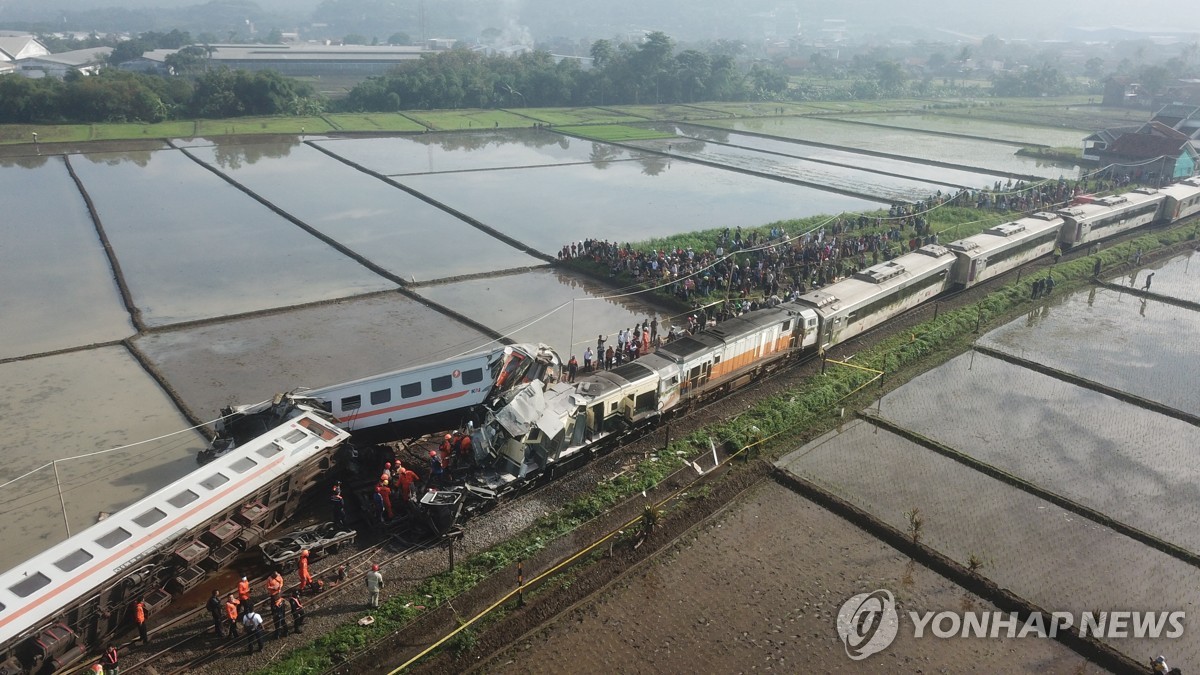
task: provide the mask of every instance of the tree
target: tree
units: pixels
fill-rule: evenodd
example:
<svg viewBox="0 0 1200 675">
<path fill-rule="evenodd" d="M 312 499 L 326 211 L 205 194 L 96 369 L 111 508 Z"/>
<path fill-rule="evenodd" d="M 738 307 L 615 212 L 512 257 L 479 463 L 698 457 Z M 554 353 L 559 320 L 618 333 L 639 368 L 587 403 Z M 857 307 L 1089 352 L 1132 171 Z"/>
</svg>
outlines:
<svg viewBox="0 0 1200 675">
<path fill-rule="evenodd" d="M 889 96 L 898 95 L 902 92 L 907 77 L 905 71 L 898 62 L 889 60 L 877 62 L 874 67 L 879 88 L 882 93 Z"/>
<path fill-rule="evenodd" d="M 409 45 L 412 41 L 410 35 L 404 32 L 398 32 L 392 34 L 388 39 L 388 44 L 393 45 Z"/>
<path fill-rule="evenodd" d="M 676 56 L 678 78 L 683 90 L 685 102 L 691 102 L 705 98 L 705 88 L 711 73 L 711 63 L 709 57 L 705 54 L 696 50 L 685 50 Z"/>
<path fill-rule="evenodd" d="M 1100 77 L 1103 73 L 1104 59 L 1097 57 L 1092 57 L 1087 60 L 1084 65 L 1086 75 L 1093 78 Z"/>
<path fill-rule="evenodd" d="M 590 50 L 590 55 L 593 60 L 593 66 L 597 68 L 604 68 L 609 64 L 614 55 L 614 51 L 611 42 L 607 40 L 601 39 L 592 43 Z"/>
<path fill-rule="evenodd" d="M 366 45 L 368 41 L 364 35 L 358 34 L 348 34 L 342 38 L 342 43 L 346 45 Z"/>
</svg>

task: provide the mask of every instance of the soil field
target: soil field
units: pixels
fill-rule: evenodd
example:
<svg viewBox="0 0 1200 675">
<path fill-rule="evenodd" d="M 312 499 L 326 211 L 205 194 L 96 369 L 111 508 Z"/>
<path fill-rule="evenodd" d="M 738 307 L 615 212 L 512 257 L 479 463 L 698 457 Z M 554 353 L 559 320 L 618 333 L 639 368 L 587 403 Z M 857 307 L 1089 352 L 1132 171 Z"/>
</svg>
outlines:
<svg viewBox="0 0 1200 675">
<path fill-rule="evenodd" d="M 763 482 L 659 554 L 537 632 L 531 634 L 482 664 L 479 671 L 498 673 L 618 672 L 627 673 L 745 672 L 752 670 L 791 672 L 948 673 L 969 672 L 1102 672 L 1059 643 L 1045 640 L 934 640 L 913 638 L 907 612 L 973 609 L 992 612 L 994 607 L 829 512 L 774 482 Z M 886 587 L 896 595 L 901 624 L 896 641 L 886 650 L 858 663 L 849 660 L 834 627 L 839 606 L 851 595 Z"/>
</svg>

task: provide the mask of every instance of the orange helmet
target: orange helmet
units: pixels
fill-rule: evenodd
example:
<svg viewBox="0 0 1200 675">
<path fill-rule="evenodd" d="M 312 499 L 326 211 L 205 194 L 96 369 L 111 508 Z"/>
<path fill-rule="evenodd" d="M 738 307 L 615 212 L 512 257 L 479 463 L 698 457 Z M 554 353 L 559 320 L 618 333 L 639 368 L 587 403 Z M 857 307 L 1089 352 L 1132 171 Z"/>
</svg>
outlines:
<svg viewBox="0 0 1200 675">
<path fill-rule="evenodd" d="M 310 553 L 308 549 L 301 551 L 301 557 L 308 557 Z"/>
</svg>

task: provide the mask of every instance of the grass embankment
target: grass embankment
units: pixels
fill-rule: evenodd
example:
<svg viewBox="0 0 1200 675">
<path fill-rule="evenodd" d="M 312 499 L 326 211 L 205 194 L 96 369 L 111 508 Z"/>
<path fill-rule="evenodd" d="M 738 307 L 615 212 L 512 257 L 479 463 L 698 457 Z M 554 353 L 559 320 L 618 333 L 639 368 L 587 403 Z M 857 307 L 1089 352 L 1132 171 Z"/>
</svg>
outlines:
<svg viewBox="0 0 1200 675">
<path fill-rule="evenodd" d="M 523 109 L 519 112 L 529 117 L 549 124 L 556 125 L 617 124 L 642 121 L 639 117 L 595 107 L 585 108 L 555 108 Z"/>
<path fill-rule="evenodd" d="M 647 140 L 671 138 L 676 137 L 672 133 L 643 128 L 620 125 L 591 125 L 587 126 L 564 126 L 556 127 L 557 131 L 599 141 L 612 142 L 622 142 L 638 140 Z"/>
<path fill-rule="evenodd" d="M 440 111 L 406 111 L 407 116 L 432 130 L 461 130 L 503 128 L 527 128 L 534 125 L 535 121 L 525 116 L 502 110 L 442 110 Z"/>
<path fill-rule="evenodd" d="M 815 436 L 839 422 L 833 413 L 837 406 L 861 407 L 869 403 L 877 393 L 871 372 L 834 366 L 793 389 L 762 399 L 737 417 L 708 426 L 670 444 L 665 450 L 640 463 L 635 469 L 597 487 L 554 514 L 543 517 L 521 535 L 469 558 L 452 572 L 443 572 L 428 579 L 411 592 L 388 600 L 376 613 L 373 626 L 346 625 L 320 638 L 257 673 L 264 675 L 290 675 L 319 672 L 330 667 L 348 654 L 398 630 L 423 612 L 416 605 L 437 606 L 458 596 L 490 576 L 530 556 L 627 497 L 653 487 L 707 448 L 710 438 L 743 446 L 763 440 L 758 450 L 763 458 L 774 459 L 793 449 L 798 440 Z M 976 337 L 975 329 L 1027 311 L 1034 274 L 1019 282 L 1012 282 L 991 293 L 977 304 L 944 313 L 855 355 L 856 365 L 885 372 L 889 382 L 899 382 L 967 348 Z M 1107 269 L 1126 263 L 1135 251 L 1150 252 L 1190 239 L 1196 227 L 1189 223 L 1146 235 L 1103 251 L 1098 255 Z M 1056 265 L 1052 270 L 1060 293 L 1086 283 L 1091 277 L 1096 255 Z"/>
<path fill-rule="evenodd" d="M 399 113 L 342 113 L 325 115 L 325 119 L 340 131 L 381 132 L 423 132 L 428 128 Z"/>
</svg>

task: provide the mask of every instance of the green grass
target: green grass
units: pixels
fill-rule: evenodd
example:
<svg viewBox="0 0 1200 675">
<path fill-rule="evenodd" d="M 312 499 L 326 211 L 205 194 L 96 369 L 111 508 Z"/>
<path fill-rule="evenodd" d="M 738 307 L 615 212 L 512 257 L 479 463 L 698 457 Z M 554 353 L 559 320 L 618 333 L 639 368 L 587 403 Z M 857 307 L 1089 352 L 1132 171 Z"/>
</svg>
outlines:
<svg viewBox="0 0 1200 675">
<path fill-rule="evenodd" d="M 629 105 L 627 106 L 613 106 L 613 109 L 618 110 L 624 113 L 649 120 L 658 120 L 681 121 L 691 119 L 721 117 L 728 117 L 729 113 L 683 105 Z"/>
<path fill-rule="evenodd" d="M 152 124 L 124 124 L 108 123 L 91 125 L 91 140 L 122 140 L 144 138 L 188 138 L 194 136 L 196 123 L 192 121 L 171 121 Z"/>
<path fill-rule="evenodd" d="M 473 110 L 406 111 L 407 116 L 433 130 L 463 130 L 493 128 L 513 128 L 530 127 L 534 125 L 534 120 L 503 110 Z"/>
<path fill-rule="evenodd" d="M 591 125 L 587 126 L 568 126 L 558 127 L 557 130 L 563 132 L 601 141 L 614 142 L 671 138 L 676 138 L 674 134 L 651 129 L 621 125 Z"/>
<path fill-rule="evenodd" d="M 332 123 L 336 130 L 353 131 L 414 132 L 426 131 L 426 127 L 399 113 L 345 113 L 327 115 L 326 119 Z"/>
<path fill-rule="evenodd" d="M 572 125 L 618 123 L 640 121 L 628 115 L 599 108 L 590 107 L 588 108 L 546 108 L 520 109 L 521 114 L 554 125 Z"/>
<path fill-rule="evenodd" d="M 197 124 L 197 135 L 203 137 L 230 135 L 275 134 L 319 134 L 334 130 L 326 121 L 318 117 L 248 117 L 220 120 L 199 120 Z"/>
<path fill-rule="evenodd" d="M 39 143 L 72 142 L 82 142 L 90 139 L 90 125 L 0 125 L 0 144 L 27 144 L 33 141 L 33 133 L 37 133 Z"/>
<path fill-rule="evenodd" d="M 789 115 L 801 114 L 813 111 L 808 105 L 782 102 L 714 102 L 712 103 L 698 103 L 694 106 L 718 114 L 732 115 L 738 117 L 761 117 L 778 115 L 782 114 Z M 781 107 L 784 113 L 778 112 Z"/>
</svg>

